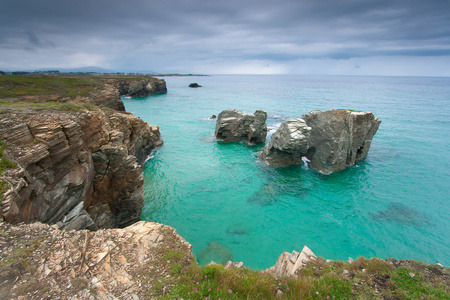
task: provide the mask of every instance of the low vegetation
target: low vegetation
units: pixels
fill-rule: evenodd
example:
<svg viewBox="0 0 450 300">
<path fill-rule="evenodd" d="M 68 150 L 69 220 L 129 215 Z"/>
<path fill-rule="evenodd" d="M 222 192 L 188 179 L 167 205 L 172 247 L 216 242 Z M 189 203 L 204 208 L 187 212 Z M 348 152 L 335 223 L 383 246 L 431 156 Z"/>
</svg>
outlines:
<svg viewBox="0 0 450 300">
<path fill-rule="evenodd" d="M 18 98 L 30 96 L 56 95 L 58 99 L 67 98 L 74 98 L 78 96 L 85 97 L 91 95 L 92 92 L 97 90 L 103 86 L 107 81 L 111 81 L 123 79 L 125 76 L 119 76 L 109 75 L 105 76 L 95 75 L 59 75 L 55 76 L 43 75 L 2 75 L 0 78 L 0 99 L 11 98 Z M 143 75 L 139 76 L 126 76 L 126 79 L 130 79 L 151 78 L 148 76 Z"/>
<path fill-rule="evenodd" d="M 179 276 L 171 283 L 161 282 L 158 290 L 149 296 L 165 299 L 450 299 L 450 273 L 448 269 L 413 261 L 380 260 L 376 258 L 368 259 L 361 257 L 351 263 L 340 261 L 326 262 L 322 257 L 310 262 L 295 277 L 275 278 L 267 273 L 254 271 L 246 269 L 226 269 L 220 265 L 199 267 L 195 264 L 183 266 L 178 270 Z M 177 264 L 175 259 L 170 264 Z"/>
</svg>

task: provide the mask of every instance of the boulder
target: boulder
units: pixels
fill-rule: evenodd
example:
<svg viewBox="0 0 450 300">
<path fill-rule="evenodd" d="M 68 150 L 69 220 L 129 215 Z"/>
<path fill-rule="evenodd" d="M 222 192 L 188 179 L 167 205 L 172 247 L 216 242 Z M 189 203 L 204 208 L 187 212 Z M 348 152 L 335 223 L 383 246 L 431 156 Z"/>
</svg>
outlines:
<svg viewBox="0 0 450 300">
<path fill-rule="evenodd" d="M 356 161 L 360 160 L 366 157 L 369 150 L 372 139 L 379 127 L 381 121 L 370 112 L 358 112 L 346 110 L 332 110 L 328 111 L 313 111 L 302 116 L 307 125 L 311 127 L 310 144 L 306 157 L 310 160 L 311 167 L 325 174 L 345 169 L 345 167 L 354 165 Z"/>
<path fill-rule="evenodd" d="M 367 156 L 373 136 L 377 131 L 381 121 L 370 112 L 359 112 L 347 110 L 340 110 L 320 111 L 316 110 L 304 115 L 301 119 L 287 119 L 272 136 L 270 143 L 266 145 L 259 157 L 272 166 L 281 167 L 301 164 L 302 157 L 309 159 L 312 168 L 322 173 L 327 174 L 342 170 Z"/>
<path fill-rule="evenodd" d="M 296 119 L 289 119 L 282 123 L 279 129 L 272 135 L 271 140 L 260 155 L 263 160 L 267 161 L 270 165 L 278 167 L 284 167 L 290 165 L 300 165 L 302 161 L 302 157 L 305 156 L 309 147 L 309 142 L 311 129 L 303 119 L 298 118 Z"/>
<path fill-rule="evenodd" d="M 188 85 L 190 86 L 188 87 L 192 88 L 196 88 L 203 87 L 197 83 L 192 83 Z"/>
<path fill-rule="evenodd" d="M 229 142 L 236 141 L 240 141 L 244 140 L 252 144 L 256 144 L 265 142 L 267 131 L 267 126 L 265 122 L 267 118 L 267 112 L 260 110 L 256 110 L 254 114 L 248 114 L 236 109 L 224 110 L 218 115 L 216 123 L 215 136 L 217 139 Z"/>
</svg>

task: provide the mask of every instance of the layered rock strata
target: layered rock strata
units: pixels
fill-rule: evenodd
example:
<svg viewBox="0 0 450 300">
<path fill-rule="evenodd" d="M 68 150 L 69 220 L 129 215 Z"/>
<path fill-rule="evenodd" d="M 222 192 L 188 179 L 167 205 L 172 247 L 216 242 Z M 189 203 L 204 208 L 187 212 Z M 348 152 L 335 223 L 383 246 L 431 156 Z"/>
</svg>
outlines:
<svg viewBox="0 0 450 300">
<path fill-rule="evenodd" d="M 6 152 L 18 165 L 17 169 L 10 171 L 6 179 L 10 188 L 4 193 L 2 203 L 2 216 L 7 222 L 14 223 L 39 221 L 71 229 L 124 227 L 139 220 L 143 204 L 143 178 L 141 165 L 152 150 L 161 145 L 159 128 L 148 124 L 128 113 L 95 108 L 74 113 L 59 111 L 25 111 L 12 109 L 4 111 L 0 114 L 0 140 L 7 142 Z"/>
<path fill-rule="evenodd" d="M 246 141 L 252 144 L 256 144 L 265 142 L 267 134 L 267 126 L 265 122 L 267 118 L 267 112 L 260 110 L 256 110 L 254 114 L 249 114 L 235 109 L 230 110 L 225 110 L 220 113 L 217 118 L 215 132 L 215 136 L 217 139 L 229 142 L 238 141 Z"/>
<path fill-rule="evenodd" d="M 373 137 L 378 129 L 381 121 L 370 112 L 358 112 L 346 110 L 331 110 L 329 111 L 313 111 L 302 116 L 302 119 L 290 119 L 284 122 L 273 135 L 270 143 L 266 145 L 260 157 L 269 164 L 278 167 L 301 164 L 302 157 L 309 159 L 312 168 L 325 174 L 345 169 L 346 166 L 354 165 L 356 161 L 366 158 Z"/>
</svg>

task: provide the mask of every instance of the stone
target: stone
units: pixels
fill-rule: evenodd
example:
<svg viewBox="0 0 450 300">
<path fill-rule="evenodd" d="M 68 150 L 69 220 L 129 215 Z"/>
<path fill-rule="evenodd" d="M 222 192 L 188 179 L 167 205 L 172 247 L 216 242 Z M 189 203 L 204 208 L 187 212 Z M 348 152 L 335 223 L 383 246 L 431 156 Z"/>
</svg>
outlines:
<svg viewBox="0 0 450 300">
<path fill-rule="evenodd" d="M 190 86 L 188 87 L 192 88 L 196 88 L 203 87 L 197 83 L 192 83 L 188 85 Z"/>
<path fill-rule="evenodd" d="M 329 111 L 313 111 L 302 116 L 307 125 L 311 127 L 310 144 L 306 157 L 310 160 L 311 167 L 320 172 L 327 174 L 345 169 L 348 166 L 354 165 L 356 161 L 365 158 L 369 150 L 372 139 L 379 127 L 381 121 L 370 112 L 357 112 L 346 110 L 331 110 Z"/>
<path fill-rule="evenodd" d="M 239 141 L 246 141 L 251 144 L 257 144 L 265 142 L 267 134 L 267 126 L 265 122 L 267 118 L 267 112 L 258 109 L 254 114 L 248 114 L 236 109 L 224 110 L 218 116 L 216 122 L 215 137 L 219 140 L 230 142 Z"/>
<path fill-rule="evenodd" d="M 291 253 L 285 252 L 281 254 L 274 266 L 264 271 L 276 277 L 286 277 L 295 275 L 308 261 L 316 259 L 316 257 L 312 251 L 306 246 L 304 246 L 301 252 L 294 251 Z"/>
<path fill-rule="evenodd" d="M 302 157 L 306 155 L 309 147 L 311 127 L 309 127 L 303 119 L 298 118 L 296 119 L 289 119 L 283 122 L 280 127 L 272 136 L 269 144 L 265 146 L 263 151 L 259 157 L 269 164 L 276 167 L 283 167 L 291 165 L 300 165 L 302 161 Z"/>
<path fill-rule="evenodd" d="M 316 110 L 304 115 L 299 119 L 289 119 L 282 123 L 279 129 L 273 134 L 270 142 L 265 147 L 259 157 L 270 165 L 277 167 L 285 167 L 291 165 L 300 165 L 304 157 L 308 159 L 311 167 L 324 174 L 328 174 L 345 169 L 348 166 L 354 165 L 356 161 L 363 159 L 367 156 L 372 139 L 379 127 L 381 121 L 370 112 L 358 112 L 347 110 L 338 110 L 320 111 Z"/>
</svg>

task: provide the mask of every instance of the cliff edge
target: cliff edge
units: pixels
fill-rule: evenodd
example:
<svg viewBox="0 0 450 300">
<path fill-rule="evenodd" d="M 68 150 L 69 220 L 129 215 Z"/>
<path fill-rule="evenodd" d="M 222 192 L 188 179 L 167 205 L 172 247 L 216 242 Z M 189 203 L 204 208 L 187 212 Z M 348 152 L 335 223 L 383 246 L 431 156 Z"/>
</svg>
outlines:
<svg viewBox="0 0 450 300">
<path fill-rule="evenodd" d="M 50 224 L 58 224 L 60 228 L 73 229 L 90 229 L 124 227 L 140 220 L 143 203 L 143 184 L 142 165 L 152 150 L 161 145 L 159 129 L 155 124 L 151 126 L 134 116 L 121 110 L 123 106 L 114 80 L 107 78 L 113 82 L 102 83 L 99 91 L 94 88 L 86 95 L 67 99 L 61 95 L 29 95 L 17 98 L 7 98 L 8 102 L 2 102 L 0 106 L 0 139 L 5 145 L 4 150 L 9 159 L 16 164 L 16 168 L 11 168 L 2 176 L 7 187 L 3 189 L 2 216 L 5 221 L 13 224 L 21 222 L 29 223 L 38 221 Z M 100 90 L 105 92 L 103 103 Z M 118 98 L 121 104 L 110 100 Z M 24 103 L 19 100 L 34 100 Z M 55 98 L 57 102 L 47 101 Z"/>
</svg>

